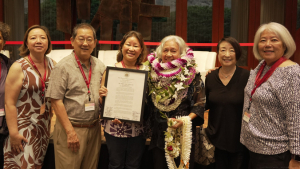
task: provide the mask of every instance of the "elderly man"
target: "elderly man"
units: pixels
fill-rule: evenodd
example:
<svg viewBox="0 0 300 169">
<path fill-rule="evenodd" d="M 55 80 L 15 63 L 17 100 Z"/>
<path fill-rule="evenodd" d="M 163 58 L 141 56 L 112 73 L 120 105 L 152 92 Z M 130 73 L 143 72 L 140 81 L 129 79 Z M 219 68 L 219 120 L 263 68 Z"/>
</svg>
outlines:
<svg viewBox="0 0 300 169">
<path fill-rule="evenodd" d="M 74 51 L 58 63 L 52 71 L 46 97 L 50 97 L 54 109 L 56 113 L 57 119 L 53 137 L 55 153 L 55 163 L 56 169 L 77 168 L 92 169 L 97 168 L 101 143 L 101 132 L 99 122 L 99 105 L 98 101 L 99 97 L 98 91 L 100 87 L 100 80 L 105 69 L 104 64 L 94 57 L 90 55 L 95 47 L 96 45 L 96 34 L 94 28 L 88 24 L 84 23 L 76 26 L 73 31 L 71 41 Z"/>
</svg>

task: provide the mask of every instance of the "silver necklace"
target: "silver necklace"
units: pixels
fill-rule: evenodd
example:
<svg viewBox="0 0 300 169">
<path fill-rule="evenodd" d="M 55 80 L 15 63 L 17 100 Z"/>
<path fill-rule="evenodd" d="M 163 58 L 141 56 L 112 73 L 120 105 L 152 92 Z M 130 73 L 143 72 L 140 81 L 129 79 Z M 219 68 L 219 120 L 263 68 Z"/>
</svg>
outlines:
<svg viewBox="0 0 300 169">
<path fill-rule="evenodd" d="M 233 75 L 235 73 L 235 69 L 233 73 L 226 76 L 226 75 L 221 72 L 221 69 L 219 72 L 224 76 L 222 77 L 228 78 L 228 77 Z"/>
</svg>

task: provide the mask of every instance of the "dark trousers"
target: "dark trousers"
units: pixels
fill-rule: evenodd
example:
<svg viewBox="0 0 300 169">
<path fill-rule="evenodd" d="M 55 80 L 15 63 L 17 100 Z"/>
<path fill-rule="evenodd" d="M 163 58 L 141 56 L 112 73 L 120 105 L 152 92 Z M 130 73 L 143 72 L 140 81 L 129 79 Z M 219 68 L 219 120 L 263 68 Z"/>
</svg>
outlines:
<svg viewBox="0 0 300 169">
<path fill-rule="evenodd" d="M 289 151 L 280 154 L 272 155 L 268 155 L 258 154 L 250 151 L 250 158 L 249 165 L 248 169 L 288 169 L 289 167 L 289 163 L 291 159 L 291 155 Z"/>
<path fill-rule="evenodd" d="M 159 148 L 155 147 L 156 148 L 151 149 L 151 151 L 153 159 L 153 169 L 168 169 L 168 168 L 165 156 L 165 150 L 163 150 Z M 189 169 L 194 169 L 194 162 L 195 146 L 196 145 L 192 144 L 191 153 L 189 164 Z M 175 161 L 178 167 L 180 163 L 180 156 L 176 158 Z"/>
<path fill-rule="evenodd" d="M 215 169 L 246 169 L 248 165 L 249 157 L 249 153 L 245 146 L 243 150 L 239 152 L 233 153 L 223 150 L 219 149 L 216 146 L 215 151 Z"/>
<path fill-rule="evenodd" d="M 1 135 L 0 136 L 0 168 L 3 168 L 4 164 L 4 157 L 3 150 L 5 139 L 6 138 Z"/>
<path fill-rule="evenodd" d="M 141 164 L 142 157 L 145 145 L 145 140 L 142 136 L 127 138 L 121 138 L 112 136 L 104 131 L 104 137 L 105 135 L 109 156 L 109 169 L 125 169 L 123 168 L 130 169 L 139 169 Z"/>
</svg>

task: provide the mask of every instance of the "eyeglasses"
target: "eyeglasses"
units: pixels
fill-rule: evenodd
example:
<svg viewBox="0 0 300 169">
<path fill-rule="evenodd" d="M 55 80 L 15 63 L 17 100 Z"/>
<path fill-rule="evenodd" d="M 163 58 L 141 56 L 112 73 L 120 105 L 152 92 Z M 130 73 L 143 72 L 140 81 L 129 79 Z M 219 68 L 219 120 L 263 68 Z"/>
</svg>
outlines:
<svg viewBox="0 0 300 169">
<path fill-rule="evenodd" d="M 88 38 L 78 37 L 77 40 L 79 42 L 83 44 L 86 40 L 87 45 L 88 44 L 90 44 L 94 43 L 94 39 L 92 38 Z"/>
</svg>

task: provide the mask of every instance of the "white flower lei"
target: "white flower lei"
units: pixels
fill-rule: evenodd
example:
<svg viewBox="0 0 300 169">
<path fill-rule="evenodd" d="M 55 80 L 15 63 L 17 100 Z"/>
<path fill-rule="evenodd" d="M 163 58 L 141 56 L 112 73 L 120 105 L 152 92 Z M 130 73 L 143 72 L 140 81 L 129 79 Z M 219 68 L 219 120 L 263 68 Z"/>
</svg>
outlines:
<svg viewBox="0 0 300 169">
<path fill-rule="evenodd" d="M 144 62 L 145 67 L 149 70 L 149 76 L 148 85 L 154 106 L 158 108 L 159 110 L 168 112 L 176 109 L 181 103 L 183 98 L 186 97 L 189 85 L 190 85 L 195 77 L 196 73 L 196 65 L 192 49 L 188 49 L 185 56 L 166 63 L 162 63 L 159 58 L 157 58 L 155 53 L 148 54 L 148 61 Z"/>
<path fill-rule="evenodd" d="M 179 128 L 175 129 L 170 127 L 176 124 L 176 122 L 171 119 L 168 119 L 168 127 L 166 132 L 165 133 L 165 153 L 166 159 L 169 169 L 188 169 L 189 167 L 189 163 L 191 150 L 192 138 L 192 125 L 191 118 L 188 116 L 185 116 L 181 117 L 176 117 L 176 119 L 179 119 L 183 121 L 183 125 Z M 176 164 L 174 158 L 178 157 L 180 153 L 181 157 L 179 168 Z"/>
</svg>

